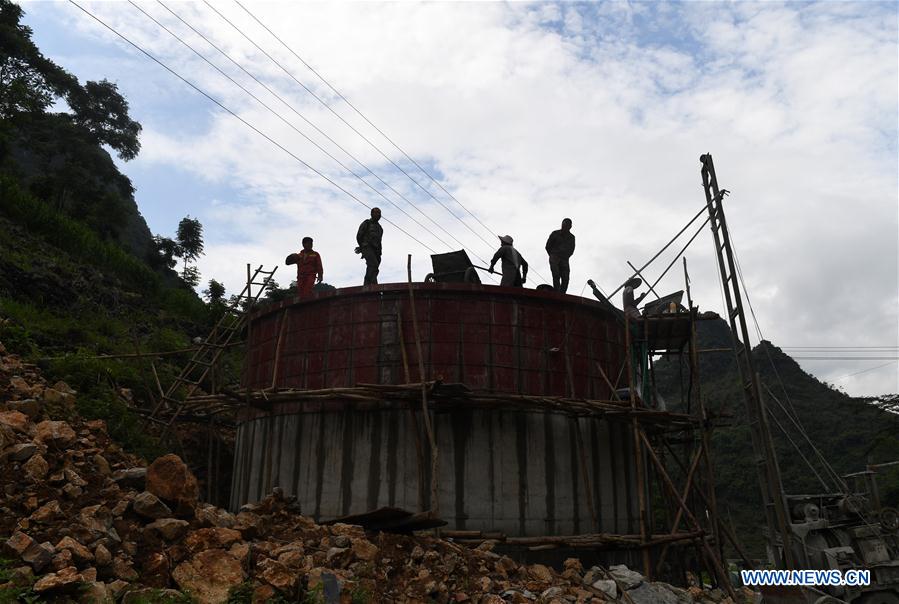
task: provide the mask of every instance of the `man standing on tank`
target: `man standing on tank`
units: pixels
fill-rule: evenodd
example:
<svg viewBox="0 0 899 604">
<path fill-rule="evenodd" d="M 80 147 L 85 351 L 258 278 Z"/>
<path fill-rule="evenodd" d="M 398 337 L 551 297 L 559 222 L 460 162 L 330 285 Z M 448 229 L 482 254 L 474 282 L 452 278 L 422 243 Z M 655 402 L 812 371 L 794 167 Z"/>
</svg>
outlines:
<svg viewBox="0 0 899 604">
<path fill-rule="evenodd" d="M 371 209 L 371 217 L 363 221 L 358 229 L 356 238 L 358 246 L 354 249 L 366 261 L 366 271 L 364 279 L 364 285 L 377 284 L 377 277 L 381 260 L 382 250 L 381 241 L 382 243 L 383 229 L 379 223 L 381 216 L 381 210 L 376 207 Z"/>
<path fill-rule="evenodd" d="M 549 256 L 549 263 L 553 281 L 553 288 L 560 293 L 566 293 L 568 288 L 570 271 L 569 258 L 573 255 L 575 248 L 575 236 L 571 233 L 572 221 L 569 217 L 562 220 L 561 229 L 552 232 L 548 238 L 545 248 Z"/>
<path fill-rule="evenodd" d="M 518 251 L 512 246 L 513 240 L 512 236 L 507 235 L 498 237 L 501 243 L 500 247 L 493 257 L 489 267 L 489 272 L 494 273 L 494 267 L 497 262 L 501 260 L 502 273 L 502 277 L 500 285 L 506 287 L 522 287 L 526 280 L 528 269 L 528 264 Z"/>
</svg>

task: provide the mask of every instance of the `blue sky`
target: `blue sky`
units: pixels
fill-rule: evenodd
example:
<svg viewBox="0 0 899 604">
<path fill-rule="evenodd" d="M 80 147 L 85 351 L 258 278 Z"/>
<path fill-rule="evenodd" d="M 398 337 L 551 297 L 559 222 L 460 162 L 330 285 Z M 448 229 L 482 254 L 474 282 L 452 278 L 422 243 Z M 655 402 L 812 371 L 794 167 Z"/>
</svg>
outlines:
<svg viewBox="0 0 899 604">
<path fill-rule="evenodd" d="M 90 2 L 86 6 L 368 205 L 379 205 L 396 226 L 386 225 L 383 281 L 404 280 L 405 253 L 413 253 L 416 276 L 429 272 L 429 250 L 402 234 L 400 227 L 437 252 L 457 248 L 460 240 L 473 256 L 490 259 L 494 234 L 510 233 L 535 270 L 533 286 L 549 275 L 542 244 L 564 215 L 572 216 L 579 249 L 573 259 L 572 291 L 579 294 L 588 276 L 610 291 L 627 275 L 627 259 L 640 265 L 701 207 L 698 155 L 712 151 L 722 184 L 733 192 L 727 208 L 748 286 L 765 336 L 781 346 L 899 346 L 897 94 L 897 6 L 896 2 L 756 3 L 305 3 L 251 3 L 252 10 L 491 228 L 486 230 L 426 178 L 231 1 L 214 5 L 431 191 L 424 193 L 202 3 L 173 2 L 170 7 L 217 43 L 392 186 L 402 198 L 367 175 L 368 186 L 346 172 L 202 62 L 128 3 Z M 355 228 L 368 211 L 65 3 L 26 2 L 27 21 L 44 53 L 83 79 L 108 78 L 118 84 L 144 128 L 142 155 L 121 167 L 136 185 L 138 205 L 154 232 L 170 236 L 183 215 L 197 216 L 206 227 L 207 254 L 199 264 L 205 278 L 222 279 L 231 291 L 238 289 L 245 262 L 278 264 L 306 233 L 313 235 L 325 261 L 326 280 L 339 286 L 359 283 L 362 265 L 352 251 Z M 802 360 L 802 367 L 857 394 L 899 391 L 896 364 L 847 377 L 883 362 Z M 169 26 L 359 174 L 366 171 L 231 66 L 156 3 L 139 5 Z M 687 254 L 701 307 L 721 311 L 709 235 L 701 235 Z M 671 273 L 659 287 L 680 290 L 683 276 Z M 388 203 L 375 189 L 414 216 L 421 226 Z"/>
</svg>

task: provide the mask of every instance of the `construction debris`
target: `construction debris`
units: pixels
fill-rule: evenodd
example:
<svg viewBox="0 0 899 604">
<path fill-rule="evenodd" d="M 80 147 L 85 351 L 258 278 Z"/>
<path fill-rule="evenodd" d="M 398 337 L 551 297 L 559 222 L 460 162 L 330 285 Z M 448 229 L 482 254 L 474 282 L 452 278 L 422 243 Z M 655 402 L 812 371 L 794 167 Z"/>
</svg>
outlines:
<svg viewBox="0 0 899 604">
<path fill-rule="evenodd" d="M 649 581 L 625 567 L 584 569 L 577 559 L 568 559 L 561 571 L 537 564 L 525 566 L 492 551 L 489 541 L 474 549 L 445 538 L 377 532 L 340 522 L 324 526 L 303 515 L 295 501 L 278 489 L 261 502 L 244 506 L 237 514 L 198 501 L 198 481 L 177 455 L 165 455 L 148 465 L 125 452 L 110 439 L 103 420 L 82 421 L 73 410 L 77 394 L 63 382 L 48 386 L 35 367 L 6 352 L 0 343 L 0 550 L 9 563 L 1 570 L 1 601 L 134 602 L 387 602 L 551 603 L 621 601 L 630 604 L 734 604 L 718 590 L 684 589 Z"/>
</svg>

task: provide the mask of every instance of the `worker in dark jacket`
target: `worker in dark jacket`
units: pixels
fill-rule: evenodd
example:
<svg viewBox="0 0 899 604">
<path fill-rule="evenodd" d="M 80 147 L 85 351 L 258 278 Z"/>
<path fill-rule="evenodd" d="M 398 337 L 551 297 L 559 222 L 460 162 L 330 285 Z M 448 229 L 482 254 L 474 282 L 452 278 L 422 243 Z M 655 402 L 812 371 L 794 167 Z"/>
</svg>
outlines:
<svg viewBox="0 0 899 604">
<path fill-rule="evenodd" d="M 300 298 L 310 297 L 315 283 L 321 283 L 323 278 L 323 267 L 320 254 L 312 249 L 313 241 L 312 237 L 304 237 L 302 240 L 303 249 L 298 253 L 289 255 L 286 260 L 286 264 L 297 264 L 297 282 L 296 280 L 297 293 Z"/>
<path fill-rule="evenodd" d="M 377 277 L 381 260 L 382 250 L 381 246 L 383 230 L 379 223 L 381 216 L 381 210 L 376 207 L 371 209 L 371 217 L 361 223 L 356 236 L 358 247 L 355 248 L 355 252 L 361 254 L 366 263 L 366 271 L 364 279 L 364 285 L 377 284 Z"/>
<path fill-rule="evenodd" d="M 562 220 L 561 229 L 552 232 L 547 240 L 545 248 L 549 256 L 549 263 L 553 280 L 553 288 L 557 291 L 563 293 L 567 292 L 570 271 L 569 258 L 573 255 L 575 248 L 575 237 L 571 232 L 572 222 L 569 217 Z"/>
<path fill-rule="evenodd" d="M 489 267 L 489 272 L 494 273 L 494 266 L 498 261 L 502 260 L 502 279 L 500 285 L 507 287 L 522 287 L 526 280 L 528 269 L 528 264 L 518 251 L 512 245 L 514 239 L 510 236 L 500 236 L 501 245 L 493 257 Z"/>
</svg>

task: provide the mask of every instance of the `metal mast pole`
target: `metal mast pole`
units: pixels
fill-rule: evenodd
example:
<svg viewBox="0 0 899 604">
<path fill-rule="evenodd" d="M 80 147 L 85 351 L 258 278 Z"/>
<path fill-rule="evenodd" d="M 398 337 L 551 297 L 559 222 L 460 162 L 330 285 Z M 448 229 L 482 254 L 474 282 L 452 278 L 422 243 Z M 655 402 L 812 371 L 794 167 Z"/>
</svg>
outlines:
<svg viewBox="0 0 899 604">
<path fill-rule="evenodd" d="M 765 513 L 769 554 L 777 567 L 795 569 L 789 527 L 789 514 L 786 508 L 781 477 L 770 431 L 765 403 L 762 399 L 758 375 L 752 358 L 748 330 L 734 257 L 722 204 L 723 198 L 727 191 L 719 189 L 711 155 L 706 153 L 700 157 L 703 184 L 716 250 L 716 254 L 726 301 L 728 317 L 752 439 L 756 467 Z M 781 544 L 777 543 L 777 534 L 781 537 Z M 782 545 L 782 551 L 778 551 L 778 545 Z"/>
</svg>

